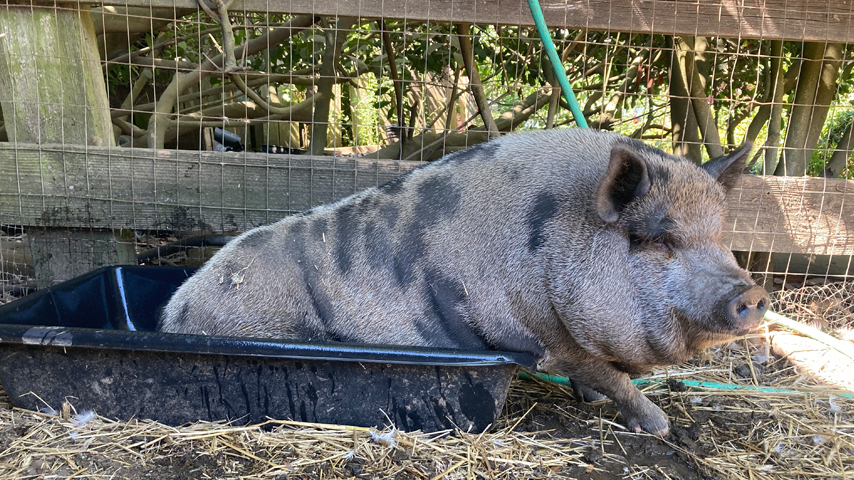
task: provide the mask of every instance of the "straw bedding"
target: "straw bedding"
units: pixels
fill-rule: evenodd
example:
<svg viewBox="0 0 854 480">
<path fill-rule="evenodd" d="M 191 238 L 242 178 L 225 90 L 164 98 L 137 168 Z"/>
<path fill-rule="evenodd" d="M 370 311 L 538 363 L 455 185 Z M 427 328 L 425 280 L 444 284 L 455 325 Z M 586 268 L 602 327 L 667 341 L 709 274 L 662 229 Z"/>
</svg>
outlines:
<svg viewBox="0 0 854 480">
<path fill-rule="evenodd" d="M 852 369 L 838 381 L 814 375 L 768 342 L 762 334 L 702 353 L 686 365 L 653 371 L 647 378 L 658 380 L 645 392 L 667 412 L 673 422 L 673 432 L 664 439 L 627 432 L 611 401 L 577 404 L 568 388 L 538 380 L 515 380 L 499 422 L 486 433 L 446 432 L 430 434 L 398 432 L 389 424 L 373 429 L 272 420 L 258 426 L 199 423 L 175 428 L 140 419 L 118 422 L 74 409 L 73 402 L 37 413 L 13 409 L 5 395 L 0 396 L 0 478 L 21 479 L 264 478 L 293 479 L 336 478 L 461 479 L 617 478 L 636 479 L 854 479 L 854 401 L 843 387 Z M 846 295 L 846 287 L 824 285 L 809 292 L 775 294 L 777 310 L 798 318 L 797 311 L 819 313 L 804 321 L 821 322 L 826 330 L 843 332 L 851 327 L 851 305 L 836 300 Z M 801 393 L 770 391 L 726 391 L 685 386 L 682 379 L 797 390 Z M 822 310 L 815 306 L 828 298 L 835 307 Z"/>
</svg>

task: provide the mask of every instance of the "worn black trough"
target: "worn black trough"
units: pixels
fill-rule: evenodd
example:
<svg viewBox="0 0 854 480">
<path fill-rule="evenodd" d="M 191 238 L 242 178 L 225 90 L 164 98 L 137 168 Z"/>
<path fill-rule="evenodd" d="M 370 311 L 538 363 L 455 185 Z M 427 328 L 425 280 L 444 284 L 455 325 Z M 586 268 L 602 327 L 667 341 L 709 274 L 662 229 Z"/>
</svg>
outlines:
<svg viewBox="0 0 854 480">
<path fill-rule="evenodd" d="M 66 400 L 79 411 L 90 410 L 112 419 L 146 418 L 173 425 L 197 421 L 230 421 L 241 424 L 265 422 L 268 418 L 383 428 L 390 420 L 398 429 L 432 431 L 456 428 L 478 432 L 492 424 L 502 409 L 510 382 L 519 367 L 533 368 L 530 355 L 489 351 L 478 352 L 345 344 L 306 344 L 263 339 L 168 334 L 156 332 L 158 312 L 184 279 L 195 271 L 189 268 L 123 266 L 100 269 L 0 307 L 0 381 L 15 406 L 34 410 L 47 407 L 58 410 Z"/>
</svg>

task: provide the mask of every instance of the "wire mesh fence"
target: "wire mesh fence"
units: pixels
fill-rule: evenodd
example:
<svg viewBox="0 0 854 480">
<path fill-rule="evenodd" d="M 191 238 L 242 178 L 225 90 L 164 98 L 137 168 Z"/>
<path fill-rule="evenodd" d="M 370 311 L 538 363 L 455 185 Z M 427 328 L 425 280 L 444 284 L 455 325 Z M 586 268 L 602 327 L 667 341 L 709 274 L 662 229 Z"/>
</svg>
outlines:
<svg viewBox="0 0 854 480">
<path fill-rule="evenodd" d="M 426 2 L 408 11 L 374 2 L 269 6 L 178 1 L 96 6 L 21 4 L 3 5 L 0 150 L 0 222 L 4 225 L 1 274 L 5 292 L 20 294 L 106 264 L 133 262 L 142 250 L 185 236 L 238 232 L 381 183 L 419 164 L 485 141 L 499 133 L 576 126 L 522 3 Z M 612 130 L 700 162 L 721 155 L 745 141 L 756 145 L 750 173 L 757 175 L 733 193 L 728 234 L 743 263 L 768 277 L 767 287 L 783 287 L 795 275 L 845 279 L 849 273 L 851 239 L 846 204 L 852 137 L 850 11 L 840 3 L 804 6 L 713 3 L 680 8 L 664 1 L 639 6 L 611 4 L 607 15 L 590 2 L 578 6 L 580 13 L 546 4 L 553 38 L 588 123 L 594 128 Z"/>
</svg>

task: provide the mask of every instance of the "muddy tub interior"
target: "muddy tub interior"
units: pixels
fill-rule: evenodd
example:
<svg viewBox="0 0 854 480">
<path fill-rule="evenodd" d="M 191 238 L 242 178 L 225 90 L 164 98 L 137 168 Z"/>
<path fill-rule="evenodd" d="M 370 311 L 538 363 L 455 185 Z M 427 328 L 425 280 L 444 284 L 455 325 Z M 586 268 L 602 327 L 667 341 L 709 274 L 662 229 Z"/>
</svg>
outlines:
<svg viewBox="0 0 854 480">
<path fill-rule="evenodd" d="M 344 344 L 314 344 L 255 339 L 157 333 L 157 313 L 185 278 L 194 273 L 192 268 L 120 266 L 103 268 L 0 307 L 0 381 L 15 407 L 59 410 L 66 401 L 78 411 L 91 410 L 105 417 L 120 420 L 139 418 L 175 425 L 198 421 L 230 421 L 237 424 L 260 423 L 270 418 L 371 427 L 393 424 L 401 430 L 427 432 L 457 428 L 478 433 L 488 427 L 501 412 L 511 380 L 520 367 L 532 368 L 533 358 L 524 354 L 488 351 L 478 352 Z"/>
</svg>

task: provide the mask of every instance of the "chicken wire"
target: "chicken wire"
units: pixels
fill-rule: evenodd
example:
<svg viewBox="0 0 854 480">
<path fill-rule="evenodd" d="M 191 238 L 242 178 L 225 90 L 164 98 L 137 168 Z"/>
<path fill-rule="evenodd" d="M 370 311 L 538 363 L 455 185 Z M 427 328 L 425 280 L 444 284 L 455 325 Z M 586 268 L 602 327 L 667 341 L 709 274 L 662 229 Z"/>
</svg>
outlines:
<svg viewBox="0 0 854 480">
<path fill-rule="evenodd" d="M 44 45 L 22 50 L 12 37 L 49 38 L 33 26 L 4 26 L 5 77 L 0 135 L 6 181 L 0 193 L 0 280 L 6 300 L 109 263 L 203 263 L 212 249 L 204 237 L 176 255 L 151 255 L 151 249 L 183 238 L 237 233 L 384 182 L 419 164 L 488 140 L 492 136 L 478 102 L 485 102 L 500 134 L 546 128 L 576 128 L 532 22 L 477 21 L 498 7 L 461 3 L 440 15 L 412 18 L 389 4 L 379 17 L 341 1 L 335 15 L 315 14 L 332 6 L 297 2 L 299 11 L 217 3 L 146 5 L 15 4 L 0 7 L 7 16 L 24 11 L 39 19 L 55 17 L 79 22 L 80 31 L 61 40 L 97 50 L 98 70 L 79 58 L 63 58 L 65 50 Z M 804 285 L 808 280 L 845 281 L 849 276 L 851 240 L 845 222 L 852 133 L 851 44 L 811 38 L 806 27 L 800 41 L 781 34 L 716 35 L 730 26 L 701 12 L 678 15 L 682 26 L 641 25 L 626 29 L 624 12 L 613 3 L 613 25 L 566 20 L 550 30 L 589 126 L 615 131 L 700 162 L 724 154 L 747 140 L 756 145 L 749 173 L 764 178 L 814 177 L 760 192 L 782 209 L 770 218 L 756 201 L 735 202 L 740 216 L 724 228 L 741 262 L 756 272 L 770 290 Z M 11 68 L 25 52 L 36 53 L 27 63 L 69 65 L 102 80 L 91 84 L 63 76 L 59 86 L 82 83 L 87 98 L 101 97 L 106 103 L 100 112 L 95 100 L 70 99 L 60 91 L 50 95 L 56 79 L 13 75 Z M 820 246 L 809 238 L 784 242 L 790 223 L 809 230 L 810 220 L 825 233 Z M 71 140 L 72 121 L 96 127 L 98 115 L 106 114 L 110 124 L 98 133 Z M 816 20 L 817 24 L 849 31 L 850 13 L 843 10 Z M 20 118 L 33 97 L 41 107 L 31 118 Z M 63 172 L 45 172 L 46 155 L 62 166 Z M 661 10 L 672 2 L 653 1 L 642 8 Z M 505 9 L 527 15 L 517 3 L 504 2 Z M 57 114 L 65 123 L 53 126 L 48 119 Z M 26 96 L 26 85 L 40 94 Z"/>
</svg>

